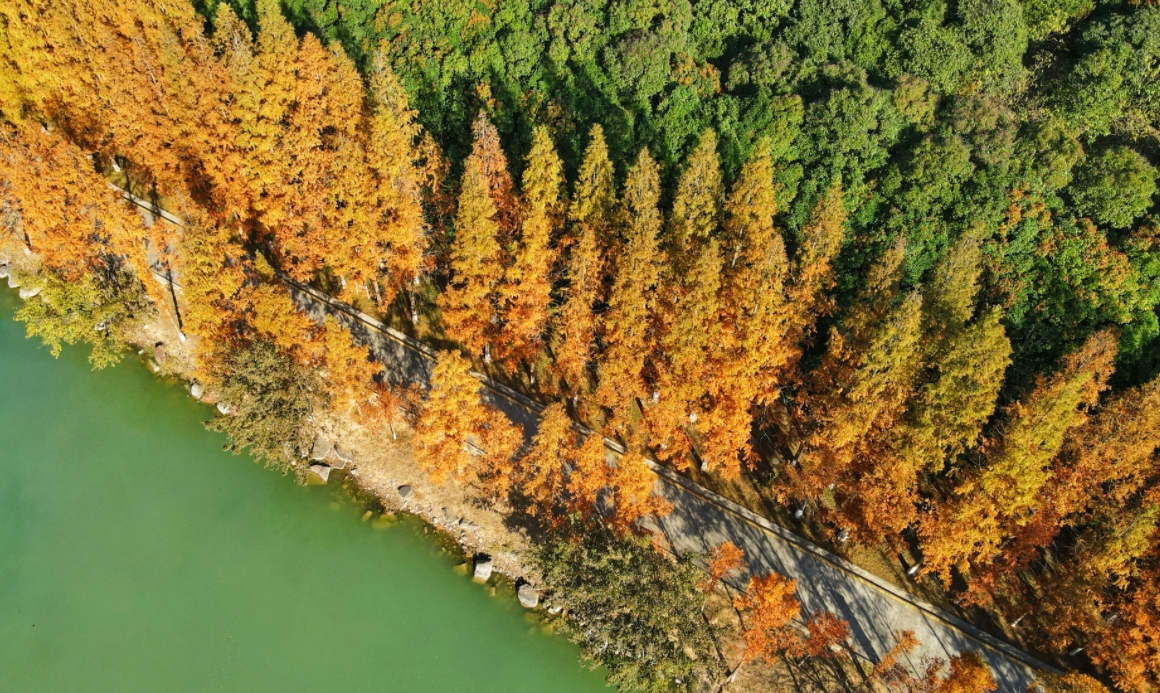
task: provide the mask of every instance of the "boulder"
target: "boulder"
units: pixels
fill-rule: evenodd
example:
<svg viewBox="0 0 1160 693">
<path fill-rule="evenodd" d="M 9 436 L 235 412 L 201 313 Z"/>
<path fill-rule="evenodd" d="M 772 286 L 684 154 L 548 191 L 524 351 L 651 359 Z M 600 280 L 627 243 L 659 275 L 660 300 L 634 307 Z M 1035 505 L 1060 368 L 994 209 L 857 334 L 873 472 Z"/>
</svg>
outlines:
<svg viewBox="0 0 1160 693">
<path fill-rule="evenodd" d="M 200 399 L 204 393 L 204 389 L 202 385 L 195 381 L 190 388 L 190 392 L 193 397 L 200 400 Z"/>
<path fill-rule="evenodd" d="M 7 278 L 8 280 L 8 284 L 9 288 L 19 288 L 20 284 L 14 275 L 9 274 Z"/>
<path fill-rule="evenodd" d="M 409 485 L 402 485 L 397 488 L 399 494 L 402 498 L 406 498 L 410 496 L 412 492 L 412 487 Z"/>
<path fill-rule="evenodd" d="M 331 442 L 319 434 L 316 439 L 311 450 L 311 459 L 320 462 L 326 460 L 333 450 L 333 446 Z"/>
<path fill-rule="evenodd" d="M 322 481 L 322 483 L 327 483 L 330 471 L 329 467 L 325 465 L 316 464 L 309 467 L 309 471 Z"/>
<path fill-rule="evenodd" d="M 563 608 L 558 605 L 552 605 L 547 608 L 548 613 L 552 615 L 557 615 L 562 612 Z"/>
<path fill-rule="evenodd" d="M 483 554 L 477 554 L 474 558 L 474 567 L 473 580 L 482 583 L 487 582 L 491 576 L 493 571 L 493 562 L 490 556 Z"/>
<path fill-rule="evenodd" d="M 534 609 L 539 605 L 540 597 L 540 593 L 530 584 L 525 582 L 518 587 L 517 592 L 517 596 L 521 605 L 529 609 Z"/>
<path fill-rule="evenodd" d="M 355 457 L 353 452 L 341 449 L 336 443 L 333 448 L 334 457 L 336 458 L 336 463 L 331 466 L 337 469 L 343 469 L 346 465 L 355 461 Z"/>
<path fill-rule="evenodd" d="M 41 287 L 35 287 L 33 288 L 20 288 L 19 293 L 20 299 L 27 300 L 36 296 L 41 292 Z"/>
<path fill-rule="evenodd" d="M 0 265 L 0 278 L 8 278 L 10 270 L 8 265 L 4 264 L 5 265 Z"/>
<path fill-rule="evenodd" d="M 167 358 L 163 343 L 158 342 L 153 349 L 154 359 L 158 364 L 164 364 Z"/>
<path fill-rule="evenodd" d="M 222 402 L 218 402 L 216 406 L 217 410 L 223 415 L 230 415 L 231 411 L 230 406 Z"/>
</svg>

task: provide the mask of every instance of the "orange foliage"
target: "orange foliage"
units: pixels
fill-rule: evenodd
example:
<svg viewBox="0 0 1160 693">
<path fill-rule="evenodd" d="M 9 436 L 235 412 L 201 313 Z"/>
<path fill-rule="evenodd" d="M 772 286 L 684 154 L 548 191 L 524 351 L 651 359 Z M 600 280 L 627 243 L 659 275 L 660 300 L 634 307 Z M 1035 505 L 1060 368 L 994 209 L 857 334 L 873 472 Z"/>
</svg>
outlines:
<svg viewBox="0 0 1160 693">
<path fill-rule="evenodd" d="M 803 639 L 792 622 L 800 616 L 801 606 L 795 595 L 796 581 L 776 573 L 763 576 L 755 576 L 750 579 L 746 593 L 733 601 L 736 609 L 747 612 L 749 623 L 742 632 L 745 645 L 743 661 L 747 662 L 761 656 L 770 665 L 775 664 L 777 655 L 793 657 L 800 656 L 804 651 Z"/>
<path fill-rule="evenodd" d="M 713 548 L 710 552 L 707 568 L 708 578 L 701 586 L 702 591 L 711 592 L 722 580 L 727 574 L 735 572 L 743 572 L 748 568 L 744 560 L 744 551 L 730 541 L 725 541 Z"/>
<path fill-rule="evenodd" d="M 432 372 L 430 393 L 416 424 L 414 452 L 417 460 L 437 484 L 450 480 L 480 482 L 486 491 L 499 498 L 505 497 L 509 489 L 513 472 L 512 459 L 522 441 L 522 431 L 495 409 L 482 403 L 479 393 L 479 382 L 470 374 L 470 363 L 455 351 L 441 351 Z"/>
<path fill-rule="evenodd" d="M 620 429 L 626 425 L 634 399 L 645 397 L 646 387 L 642 374 L 650 345 L 650 319 L 659 272 L 658 236 L 662 219 L 658 207 L 660 192 L 659 169 L 646 150 L 642 150 L 628 175 L 622 200 L 625 222 L 623 250 L 617 258 L 614 281 L 609 296 L 607 312 L 603 314 L 600 327 L 605 349 L 599 360 L 599 382 L 595 398 L 613 413 L 611 428 Z"/>
<path fill-rule="evenodd" d="M 543 350 L 543 339 L 548 323 L 552 284 L 552 269 L 555 262 L 555 250 L 550 245 L 561 221 L 561 190 L 563 183 L 562 161 L 557 154 L 546 129 L 541 126 L 534 130 L 532 148 L 528 155 L 523 178 L 523 193 L 524 201 L 522 235 L 514 251 L 513 263 L 507 269 L 499 291 L 499 299 L 503 326 L 499 352 L 511 372 L 521 362 L 533 364 Z"/>
<path fill-rule="evenodd" d="M 367 348 L 354 342 L 352 334 L 331 316 L 327 316 L 322 331 L 322 340 L 324 351 L 325 369 L 321 373 L 325 381 L 330 398 L 330 407 L 334 411 L 343 415 L 353 408 L 361 413 L 363 407 L 369 402 L 374 390 L 376 376 L 382 371 L 381 366 L 373 361 Z"/>
<path fill-rule="evenodd" d="M 821 610 L 813 612 L 806 620 L 807 638 L 804 646 L 806 654 L 811 657 L 833 657 L 840 652 L 839 648 L 847 643 L 851 636 L 849 625 L 847 621 L 840 619 L 831 612 Z"/>
</svg>

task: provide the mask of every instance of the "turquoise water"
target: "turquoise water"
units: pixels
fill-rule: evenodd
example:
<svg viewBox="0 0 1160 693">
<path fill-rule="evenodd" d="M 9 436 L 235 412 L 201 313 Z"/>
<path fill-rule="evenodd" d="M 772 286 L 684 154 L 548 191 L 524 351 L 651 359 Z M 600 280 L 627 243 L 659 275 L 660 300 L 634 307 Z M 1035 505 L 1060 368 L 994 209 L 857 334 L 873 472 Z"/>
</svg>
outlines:
<svg viewBox="0 0 1160 693">
<path fill-rule="evenodd" d="M 159 382 L 135 359 L 103 372 L 90 372 L 83 349 L 69 349 L 56 361 L 10 317 L 18 300 L 6 288 L 0 297 L 0 692 L 31 692 L 330 691 L 448 692 L 601 691 L 602 677 L 577 663 L 577 650 L 563 638 L 547 636 L 513 600 L 493 597 L 452 568 L 455 562 L 414 522 L 359 522 L 363 509 L 334 487 L 298 487 L 291 480 L 221 450 L 222 439 L 201 426 L 212 410 L 192 401 L 178 385 Z"/>
</svg>

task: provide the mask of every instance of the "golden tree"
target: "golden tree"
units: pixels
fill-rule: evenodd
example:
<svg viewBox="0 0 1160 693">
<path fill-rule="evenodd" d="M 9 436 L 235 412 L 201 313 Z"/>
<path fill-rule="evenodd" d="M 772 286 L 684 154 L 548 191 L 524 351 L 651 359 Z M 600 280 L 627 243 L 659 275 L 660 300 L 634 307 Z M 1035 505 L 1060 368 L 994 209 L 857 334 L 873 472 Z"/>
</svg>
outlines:
<svg viewBox="0 0 1160 693">
<path fill-rule="evenodd" d="M 600 404 L 612 411 L 611 430 L 623 429 L 629 419 L 629 412 L 635 399 L 645 396 L 646 386 L 642 374 L 651 345 L 650 318 L 660 271 L 658 240 L 662 220 L 658 206 L 660 191 L 659 173 L 655 163 L 646 150 L 642 150 L 626 181 L 622 202 L 625 221 L 623 249 L 616 261 L 616 275 L 610 292 L 607 311 L 602 317 L 600 329 L 604 350 L 599 359 L 599 382 L 595 395 Z"/>
<path fill-rule="evenodd" d="M 548 323 L 555 252 L 552 246 L 553 237 L 561 220 L 561 190 L 563 183 L 563 164 L 556 152 L 546 127 L 540 126 L 534 129 L 532 147 L 528 155 L 523 177 L 523 215 L 522 234 L 513 254 L 513 262 L 507 269 L 499 291 L 500 314 L 503 327 L 500 354 L 511 371 L 520 362 L 532 364 L 543 351 L 543 339 Z"/>
<path fill-rule="evenodd" d="M 612 493 L 613 513 L 610 519 L 612 525 L 627 533 L 635 530 L 639 521 L 647 517 L 662 517 L 671 512 L 671 504 L 655 493 L 657 476 L 648 465 L 642 454 L 630 450 L 616 459 L 615 467 L 610 470 L 608 482 Z"/>
<path fill-rule="evenodd" d="M 380 289 L 375 292 L 376 303 L 381 309 L 390 304 L 401 286 L 418 276 L 424 265 L 427 242 L 422 206 L 421 176 L 415 165 L 417 139 L 420 129 L 416 121 L 416 112 L 409 107 L 405 91 L 390 67 L 383 47 L 372 56 L 369 78 L 371 111 L 366 139 L 366 160 L 373 177 L 368 203 L 372 212 L 368 222 L 370 233 L 358 274 L 352 273 L 351 281 L 377 282 Z"/>
<path fill-rule="evenodd" d="M 779 655 L 794 657 L 800 656 L 804 650 L 803 638 L 794 625 L 794 620 L 800 616 L 801 605 L 795 595 L 796 581 L 775 572 L 762 576 L 755 576 L 750 579 L 746 592 L 734 600 L 735 609 L 747 613 L 749 624 L 745 626 L 742 634 L 745 644 L 742 665 L 761 656 L 769 665 L 774 665 Z"/>
<path fill-rule="evenodd" d="M 744 551 L 730 541 L 724 541 L 711 549 L 706 570 L 709 578 L 701 585 L 701 589 L 706 592 L 712 592 L 728 574 L 744 572 L 747 568 L 744 558 Z"/>
<path fill-rule="evenodd" d="M 662 458 L 675 460 L 678 465 L 685 466 L 690 445 L 685 429 L 701 414 L 699 401 L 707 392 L 706 362 L 709 344 L 716 344 L 719 324 L 717 303 L 722 264 L 719 242 L 712 236 L 720 222 L 724 193 L 717 151 L 717 137 L 709 128 L 703 134 L 679 179 L 665 245 L 669 255 L 661 276 L 654 319 L 658 330 L 658 348 L 652 363 L 654 400 L 645 410 L 645 422 L 650 444 Z"/>
<path fill-rule="evenodd" d="M 918 292 L 910 292 L 895 306 L 904 248 L 901 242 L 891 247 L 871 269 L 855 302 L 837 327 L 831 328 L 826 350 L 818 367 L 808 374 L 805 393 L 798 415 L 806 432 L 798 458 L 800 469 L 791 475 L 801 497 L 816 498 L 824 488 L 844 478 L 860 450 L 865 448 L 901 414 L 919 368 L 922 298 Z"/>
<path fill-rule="evenodd" d="M 727 203 L 723 239 L 725 265 L 719 299 L 721 325 L 714 342 L 709 344 L 707 365 L 712 376 L 705 379 L 710 400 L 696 425 L 701 438 L 700 452 L 707 470 L 720 470 L 727 479 L 739 475 L 741 459 L 750 459 L 751 403 L 777 390 L 781 370 L 797 346 L 786 341 L 786 323 L 789 311 L 785 287 L 788 264 L 782 235 L 773 222 L 777 209 L 773 179 L 773 163 L 767 147 L 759 146 L 756 155 L 744 165 Z"/>
<path fill-rule="evenodd" d="M 818 317 L 828 313 L 831 307 L 825 292 L 834 285 L 833 264 L 841 248 L 845 230 L 846 212 L 842 199 L 841 183 L 835 182 L 819 199 L 799 235 L 799 245 L 790 274 L 792 280 L 787 289 L 788 303 L 791 307 L 786 326 L 788 343 L 796 345 L 812 331 Z M 775 393 L 766 393 L 765 398 L 777 398 Z"/>
<path fill-rule="evenodd" d="M 602 252 L 608 246 L 616 200 L 614 172 L 601 126 L 593 125 L 589 144 L 579 172 L 568 216 L 570 226 L 565 273 L 567 283 L 560 308 L 552 322 L 552 330 L 556 337 L 554 347 L 555 367 L 560 377 L 574 394 L 588 385 L 588 366 L 591 360 L 596 324 L 594 305 L 602 296 L 604 267 Z"/>
<path fill-rule="evenodd" d="M 549 406 L 541 413 L 538 430 L 527 453 L 520 458 L 516 484 L 531 502 L 527 508 L 528 514 L 551 516 L 556 505 L 562 502 L 566 486 L 565 467 L 571 459 L 576 435 L 572 428 L 573 423 L 562 404 L 556 403 Z"/>
<path fill-rule="evenodd" d="M 438 354 L 432 373 L 430 393 L 416 424 L 414 442 L 416 459 L 437 484 L 449 480 L 480 482 L 486 491 L 500 498 L 505 496 L 511 485 L 512 459 L 522 442 L 522 433 L 519 427 L 510 423 L 500 412 L 482 402 L 479 392 L 479 382 L 470 374 L 470 363 L 456 352 L 443 351 Z"/>
<path fill-rule="evenodd" d="M 494 320 L 498 320 L 496 305 L 497 289 L 503 273 L 500 244 L 497 239 L 499 227 L 496 221 L 496 207 L 490 194 L 480 159 L 473 154 L 465 161 L 450 267 L 451 277 L 446 290 L 439 298 L 442 321 L 449 337 L 461 343 L 473 354 L 483 354 L 489 347 L 494 331 Z"/>
<path fill-rule="evenodd" d="M 375 378 L 383 370 L 380 365 L 371 360 L 371 355 L 367 347 L 355 343 L 350 332 L 330 316 L 326 316 L 322 331 L 322 341 L 324 348 L 325 369 L 321 374 L 325 379 L 331 408 L 335 413 L 344 414 L 353 409 L 361 413 L 375 391 Z"/>
<path fill-rule="evenodd" d="M 923 543 L 925 571 L 939 574 L 945 582 L 949 581 L 951 567 L 966 569 L 972 564 L 986 565 L 995 557 L 1003 540 L 1011 535 L 1016 527 L 1023 526 L 1044 503 L 1041 493 L 1051 478 L 1051 462 L 1061 448 L 1068 430 L 1084 421 L 1083 409 L 1093 406 L 1111 373 L 1116 343 L 1111 333 L 1101 332 L 1094 335 L 1080 348 L 1066 356 L 1059 371 L 1050 377 L 1041 377 L 1035 389 L 1024 398 L 1008 408 L 999 439 L 991 451 L 985 466 L 963 476 L 956 487 L 953 498 L 939 505 L 920 524 L 919 533 Z"/>
</svg>

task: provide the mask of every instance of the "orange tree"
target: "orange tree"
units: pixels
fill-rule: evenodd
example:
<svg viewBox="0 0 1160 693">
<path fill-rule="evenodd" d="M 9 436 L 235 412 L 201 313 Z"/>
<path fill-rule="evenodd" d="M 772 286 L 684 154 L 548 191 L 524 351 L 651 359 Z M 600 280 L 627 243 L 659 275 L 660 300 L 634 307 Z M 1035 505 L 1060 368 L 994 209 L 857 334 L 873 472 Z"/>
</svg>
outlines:
<svg viewBox="0 0 1160 693">
<path fill-rule="evenodd" d="M 414 442 L 416 459 L 437 484 L 452 480 L 478 483 L 488 494 L 503 498 L 509 492 L 513 472 L 512 459 L 522 443 L 522 430 L 508 421 L 504 415 L 481 401 L 479 393 L 479 381 L 471 375 L 469 362 L 455 351 L 443 351 L 438 354 L 431 378 L 431 388 L 416 424 Z"/>
</svg>

